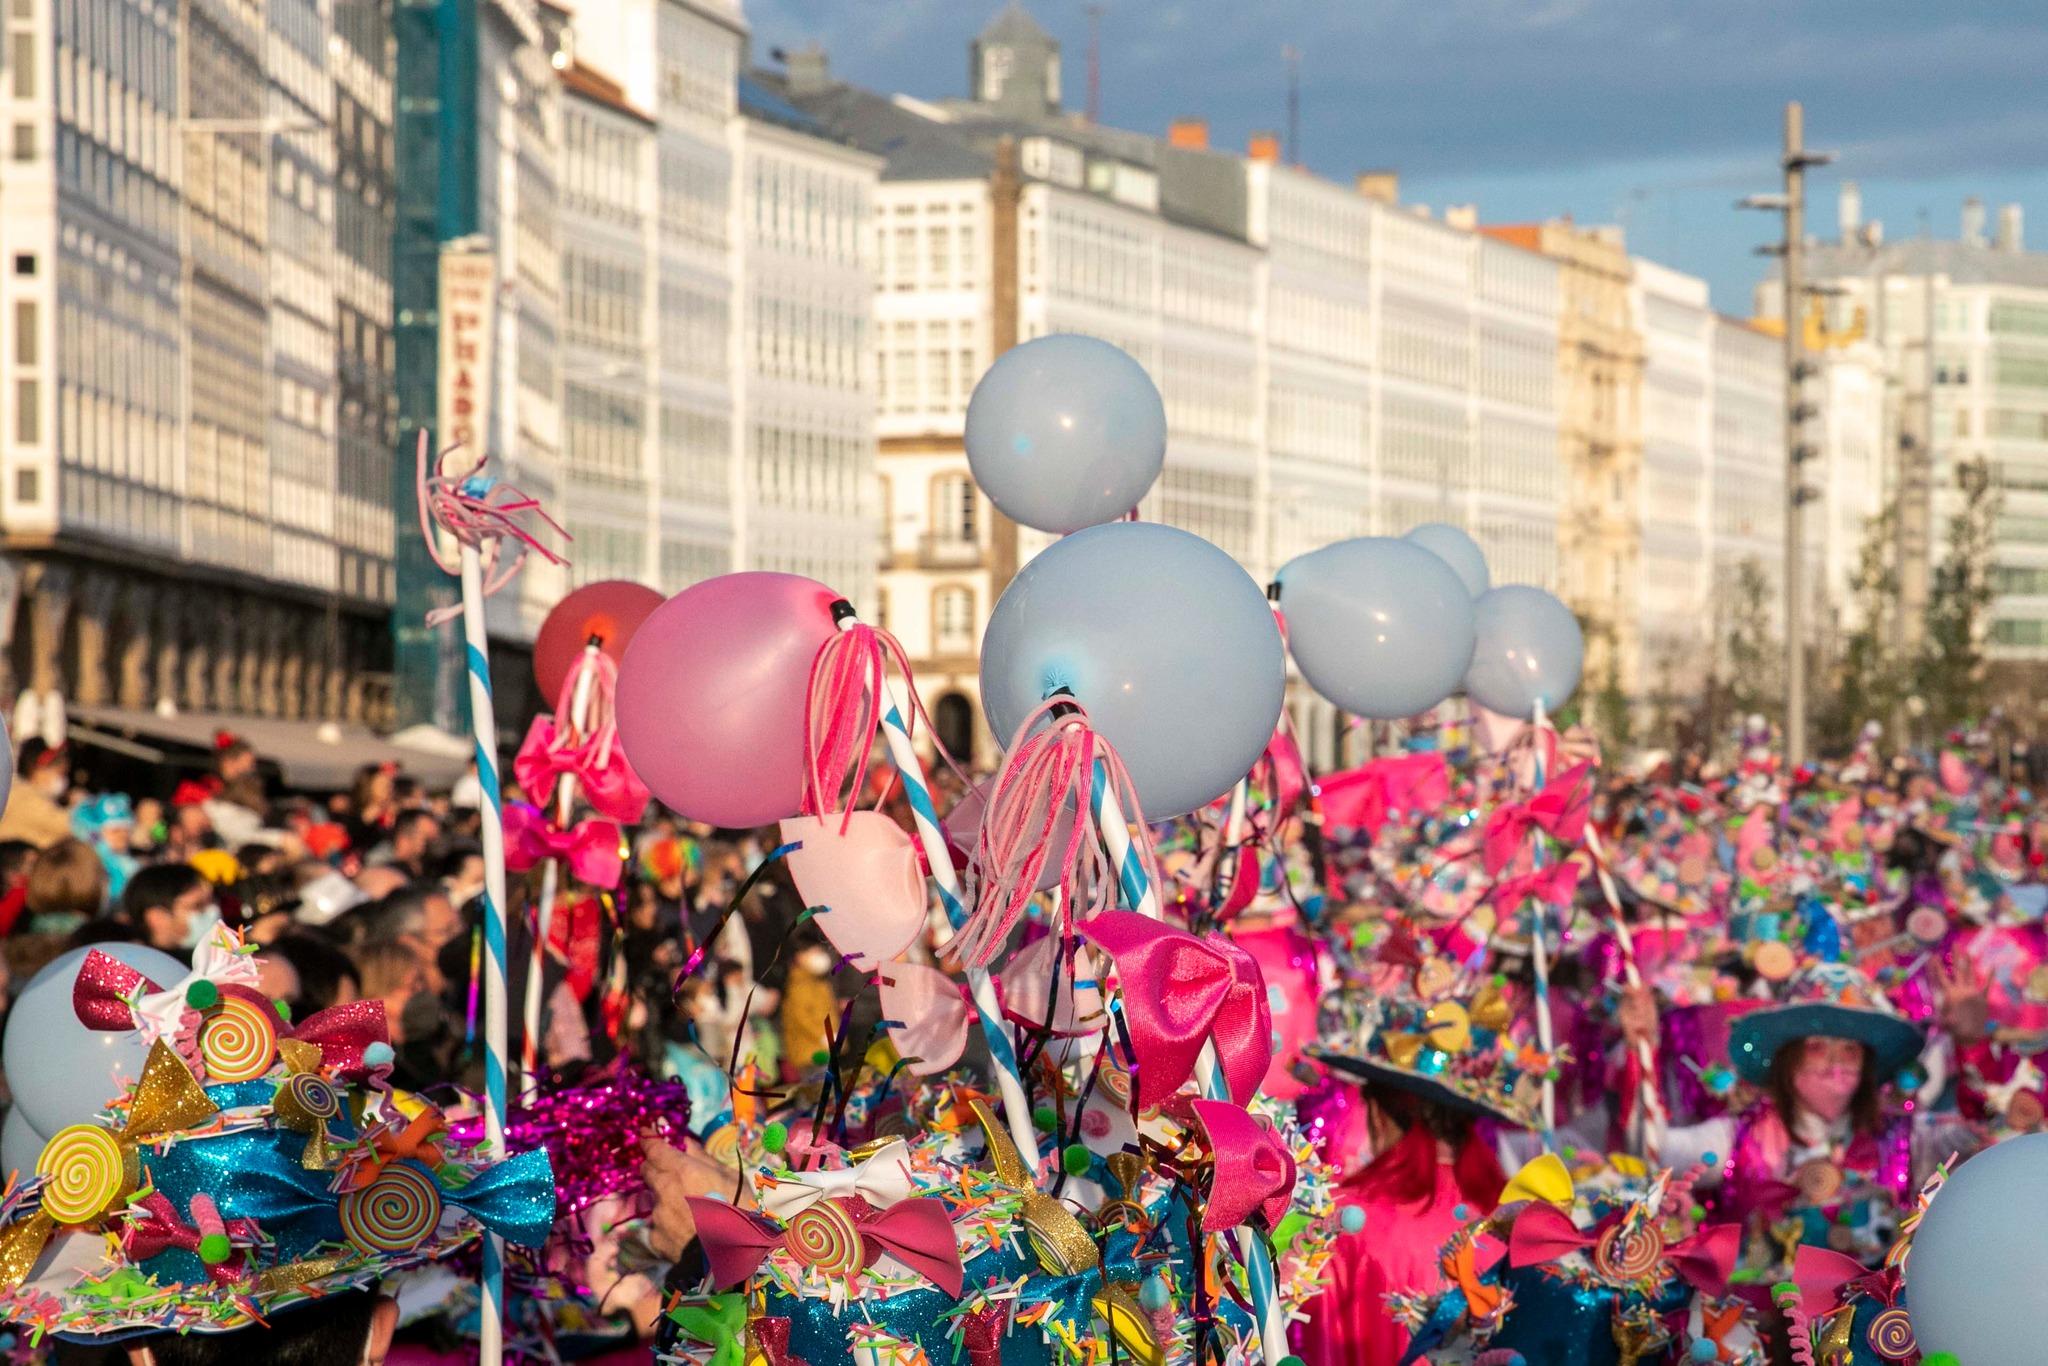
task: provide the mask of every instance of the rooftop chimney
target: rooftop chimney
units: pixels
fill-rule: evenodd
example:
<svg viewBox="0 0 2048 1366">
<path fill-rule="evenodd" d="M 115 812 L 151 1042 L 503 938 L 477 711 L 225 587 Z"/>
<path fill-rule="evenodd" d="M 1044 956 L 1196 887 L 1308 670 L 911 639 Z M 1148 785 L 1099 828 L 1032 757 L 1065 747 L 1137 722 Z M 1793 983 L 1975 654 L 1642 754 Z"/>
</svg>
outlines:
<svg viewBox="0 0 2048 1366">
<path fill-rule="evenodd" d="M 788 55 L 786 61 L 786 82 L 788 90 L 795 95 L 811 95 L 821 93 L 832 85 L 827 55 L 823 48 L 815 44 L 811 44 Z"/>
<path fill-rule="evenodd" d="M 2001 251 L 2024 252 L 2023 207 L 2016 202 L 2000 207 L 1996 233 L 1996 245 Z"/>
<path fill-rule="evenodd" d="M 1840 242 L 1844 245 L 1854 245 L 1858 239 L 1862 223 L 1862 204 L 1859 185 L 1854 181 L 1846 180 L 1840 184 L 1838 202 L 1838 233 Z"/>
<path fill-rule="evenodd" d="M 1967 197 L 1962 205 L 1960 239 L 1965 246 L 1984 246 L 1985 208 L 1984 202 L 1976 196 Z"/>
<path fill-rule="evenodd" d="M 1382 203 L 1393 204 L 1398 202 L 1399 177 L 1397 171 L 1389 169 L 1377 169 L 1358 172 L 1356 179 L 1357 192 L 1362 196 Z"/>
<path fill-rule="evenodd" d="M 1477 230 L 1478 222 L 1478 209 L 1476 204 L 1447 205 L 1444 211 L 1443 220 L 1448 226 L 1467 231 Z"/>
<path fill-rule="evenodd" d="M 1199 118 L 1180 118 L 1172 121 L 1169 127 L 1168 141 L 1171 147 L 1188 150 L 1207 150 L 1209 146 L 1209 128 L 1206 120 Z"/>
<path fill-rule="evenodd" d="M 1270 131 L 1259 131 L 1250 135 L 1248 147 L 1248 155 L 1251 160 L 1272 163 L 1278 163 L 1281 158 L 1281 144 L 1278 134 Z"/>
</svg>

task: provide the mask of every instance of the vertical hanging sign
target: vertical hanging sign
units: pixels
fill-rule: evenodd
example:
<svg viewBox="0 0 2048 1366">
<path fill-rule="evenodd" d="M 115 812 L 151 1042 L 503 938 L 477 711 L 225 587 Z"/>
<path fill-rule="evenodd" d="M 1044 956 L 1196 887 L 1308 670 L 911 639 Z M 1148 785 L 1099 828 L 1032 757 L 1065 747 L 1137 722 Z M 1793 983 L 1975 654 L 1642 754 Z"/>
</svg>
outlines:
<svg viewBox="0 0 2048 1366">
<path fill-rule="evenodd" d="M 461 447 L 455 468 L 483 461 L 489 433 L 495 263 L 487 244 L 479 246 L 473 238 L 449 243 L 441 252 L 439 266 L 439 332 L 438 397 L 436 434 L 442 449 Z"/>
</svg>

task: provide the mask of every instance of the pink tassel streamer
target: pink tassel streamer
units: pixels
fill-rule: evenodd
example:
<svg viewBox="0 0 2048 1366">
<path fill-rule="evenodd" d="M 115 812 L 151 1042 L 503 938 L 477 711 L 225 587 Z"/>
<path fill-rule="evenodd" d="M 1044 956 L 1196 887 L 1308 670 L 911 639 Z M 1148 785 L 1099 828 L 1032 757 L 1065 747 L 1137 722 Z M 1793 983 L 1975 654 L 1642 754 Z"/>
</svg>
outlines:
<svg viewBox="0 0 2048 1366">
<path fill-rule="evenodd" d="M 482 474 L 488 458 L 480 453 L 469 467 L 451 474 L 447 464 L 458 448 L 450 447 L 430 461 L 427 432 L 419 432 L 417 451 L 417 484 L 420 524 L 425 543 L 438 568 L 450 575 L 459 574 L 459 563 L 444 558 L 434 529 L 438 526 L 463 544 L 478 547 L 484 562 L 484 596 L 494 594 L 512 580 L 528 552 L 537 554 L 552 563 L 563 564 L 566 560 L 520 523 L 519 517 L 531 513 L 565 541 L 574 538 L 543 509 L 539 501 Z M 462 615 L 460 603 L 429 612 L 426 624 L 436 626 Z M 508 539 L 515 548 L 508 559 L 501 552 Z"/>
<path fill-rule="evenodd" d="M 813 660 L 808 687 L 808 704 L 805 720 L 803 813 L 820 818 L 840 811 L 843 826 L 865 788 L 876 733 L 884 712 L 886 675 L 892 663 L 904 683 L 910 714 L 903 718 L 906 735 L 916 737 L 920 720 L 931 734 L 938 757 L 966 784 L 967 780 L 952 755 L 945 750 L 916 691 L 907 652 L 890 633 L 857 620 L 828 640 Z"/>
</svg>

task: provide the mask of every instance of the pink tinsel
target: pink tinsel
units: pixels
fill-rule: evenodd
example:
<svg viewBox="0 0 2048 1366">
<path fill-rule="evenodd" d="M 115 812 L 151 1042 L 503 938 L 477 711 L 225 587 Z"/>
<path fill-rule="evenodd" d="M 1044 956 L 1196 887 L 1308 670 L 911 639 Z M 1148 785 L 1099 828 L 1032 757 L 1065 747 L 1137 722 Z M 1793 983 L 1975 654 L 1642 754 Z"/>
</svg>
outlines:
<svg viewBox="0 0 2048 1366">
<path fill-rule="evenodd" d="M 580 1085 L 561 1086 L 546 1078 L 534 1102 L 515 1102 L 505 1127 L 506 1151 L 517 1152 L 545 1146 L 553 1167 L 558 1190 L 557 1225 L 605 1199 L 617 1196 L 630 1202 L 647 1191 L 640 1174 L 640 1136 L 647 1131 L 671 1138 L 682 1133 L 690 1109 L 684 1084 L 652 1079 L 630 1068 L 615 1067 Z M 483 1122 L 481 1116 L 452 1124 L 451 1134 L 467 1147 L 483 1141 Z"/>
</svg>

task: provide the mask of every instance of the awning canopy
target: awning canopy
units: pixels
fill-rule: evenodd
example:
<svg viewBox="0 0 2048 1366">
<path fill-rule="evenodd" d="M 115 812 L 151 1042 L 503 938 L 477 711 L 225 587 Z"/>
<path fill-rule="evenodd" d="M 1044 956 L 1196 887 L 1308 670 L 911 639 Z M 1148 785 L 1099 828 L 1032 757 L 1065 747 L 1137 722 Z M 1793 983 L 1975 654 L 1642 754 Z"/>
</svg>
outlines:
<svg viewBox="0 0 2048 1366">
<path fill-rule="evenodd" d="M 162 762 L 170 756 L 147 742 L 211 754 L 216 734 L 227 730 L 252 745 L 260 759 L 276 766 L 285 786 L 310 793 L 347 790 L 362 765 L 392 763 L 433 789 L 447 789 L 464 770 L 469 750 L 467 742 L 435 730 L 424 736 L 418 727 L 388 739 L 354 724 L 202 712 L 162 715 L 153 711 L 72 705 L 69 710 L 71 740 L 150 762 Z"/>
</svg>

